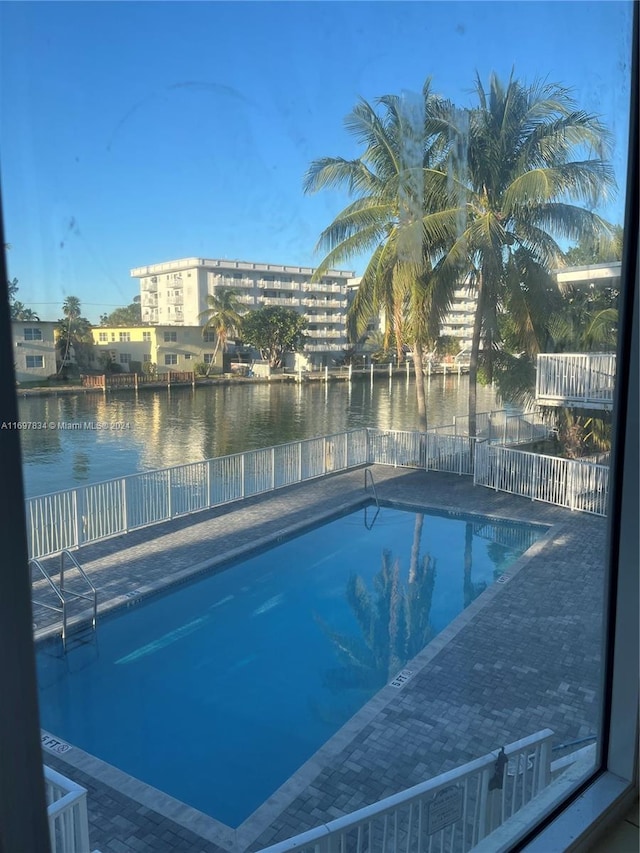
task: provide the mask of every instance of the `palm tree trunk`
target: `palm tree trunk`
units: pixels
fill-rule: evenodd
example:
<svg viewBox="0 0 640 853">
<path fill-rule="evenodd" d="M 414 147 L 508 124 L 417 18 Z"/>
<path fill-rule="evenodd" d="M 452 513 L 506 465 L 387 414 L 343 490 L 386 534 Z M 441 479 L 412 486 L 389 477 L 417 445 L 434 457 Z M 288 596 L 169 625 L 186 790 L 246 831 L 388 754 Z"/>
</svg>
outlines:
<svg viewBox="0 0 640 853">
<path fill-rule="evenodd" d="M 427 428 L 426 403 L 426 399 L 424 383 L 423 358 L 423 352 L 422 343 L 415 341 L 413 347 L 413 357 L 416 386 L 416 394 L 418 413 L 418 428 L 421 432 L 425 432 Z"/>
<path fill-rule="evenodd" d="M 213 354 L 212 353 L 212 358 L 207 367 L 206 377 L 209 377 L 213 366 L 214 366 L 220 344 L 220 338 L 218 334 L 216 338 L 216 343 Z"/>
<path fill-rule="evenodd" d="M 468 522 L 465 525 L 464 571 L 464 580 L 463 585 L 464 605 L 465 609 L 473 600 L 472 567 L 473 525 Z"/>
<path fill-rule="evenodd" d="M 477 302 L 474 323 L 469 366 L 468 418 L 469 436 L 476 436 L 477 395 L 477 379 L 480 343 L 482 328 L 482 321 L 484 310 L 483 274 L 479 274 L 477 288 Z"/>
<path fill-rule="evenodd" d="M 417 578 L 420 552 L 421 539 L 424 517 L 423 513 L 416 513 L 414 528 L 414 533 L 410 557 L 408 581 L 410 584 L 415 582 Z"/>
</svg>

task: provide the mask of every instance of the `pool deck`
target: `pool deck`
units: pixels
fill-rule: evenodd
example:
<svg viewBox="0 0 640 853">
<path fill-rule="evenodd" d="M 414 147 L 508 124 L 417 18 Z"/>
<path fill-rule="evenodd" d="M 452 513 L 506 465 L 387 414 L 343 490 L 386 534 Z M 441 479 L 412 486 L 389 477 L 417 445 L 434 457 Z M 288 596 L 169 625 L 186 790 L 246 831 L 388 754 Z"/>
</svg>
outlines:
<svg viewBox="0 0 640 853">
<path fill-rule="evenodd" d="M 486 590 L 406 667 L 413 673 L 400 689 L 387 685 L 315 755 L 235 831 L 145 785 L 74 747 L 61 755 L 44 748 L 43 761 L 88 789 L 91 847 L 105 853 L 136 851 L 210 853 L 255 851 L 375 801 L 544 728 L 555 731 L 557 745 L 588 737 L 597 731 L 599 714 L 600 652 L 607 523 L 602 519 L 475 486 L 468 477 L 372 466 L 379 499 L 550 526 L 549 532 L 509 569 L 503 579 Z M 269 540 L 361 503 L 364 497 L 362 469 L 331 476 L 81 548 L 80 561 L 98 589 L 100 610 L 129 605 L 151 590 L 180 581 L 217 561 L 222 563 Z M 47 611 L 35 607 L 36 640 L 51 632 Z"/>
</svg>

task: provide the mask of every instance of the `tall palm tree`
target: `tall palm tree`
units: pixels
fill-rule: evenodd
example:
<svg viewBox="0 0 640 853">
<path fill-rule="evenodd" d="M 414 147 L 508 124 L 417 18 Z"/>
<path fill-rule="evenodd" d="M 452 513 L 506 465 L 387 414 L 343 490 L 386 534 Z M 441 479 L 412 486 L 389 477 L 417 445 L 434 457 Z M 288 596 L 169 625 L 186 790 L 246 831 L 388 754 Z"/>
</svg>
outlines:
<svg viewBox="0 0 640 853">
<path fill-rule="evenodd" d="M 481 342 L 487 374 L 491 377 L 493 356 L 500 343 L 498 312 L 508 312 L 519 334 L 522 351 L 532 357 L 540 351 L 546 334 L 545 321 L 558 295 L 551 270 L 564 265 L 564 256 L 557 240 L 599 240 L 601 244 L 615 239 L 614 229 L 592 210 L 615 186 L 612 167 L 606 160 L 609 143 L 608 132 L 595 116 L 579 111 L 568 90 L 556 84 L 537 83 L 527 86 L 511 77 L 506 86 L 493 74 L 487 92 L 477 78 L 476 83 L 478 106 L 464 114 L 464 121 L 450 122 L 452 171 L 460 199 L 459 214 L 461 226 L 458 238 L 437 268 L 446 281 L 468 281 L 476 286 L 477 302 L 470 360 L 469 393 L 469 430 L 474 435 L 476 418 L 476 387 Z"/>
<path fill-rule="evenodd" d="M 84 353 L 84 346 L 92 344 L 91 324 L 81 313 L 81 303 L 79 298 L 74 296 L 67 296 L 63 303 L 62 308 L 63 317 L 58 320 L 57 328 L 58 340 L 58 347 L 61 353 L 61 363 L 58 372 L 61 372 L 65 365 L 72 347 L 78 364 L 82 364 Z"/>
<path fill-rule="evenodd" d="M 203 337 L 209 331 L 214 331 L 216 336 L 215 348 L 211 361 L 208 366 L 206 375 L 209 375 L 215 362 L 220 346 L 224 355 L 229 335 L 238 335 L 242 324 L 242 307 L 234 290 L 229 288 L 219 288 L 215 293 L 207 296 L 208 308 L 199 314 L 200 321 L 204 320 L 203 331 Z"/>
<path fill-rule="evenodd" d="M 346 128 L 365 149 L 361 156 L 353 160 L 326 156 L 312 162 L 304 178 L 304 191 L 310 193 L 333 187 L 345 188 L 354 199 L 321 234 L 316 248 L 327 252 L 314 275 L 318 279 L 330 268 L 361 254 L 372 252 L 348 316 L 351 339 L 359 339 L 371 317 L 384 310 L 387 336 L 393 330 L 399 354 L 405 342 L 412 344 L 420 428 L 426 428 L 426 408 L 423 371 L 423 348 L 437 337 L 440 323 L 450 303 L 452 287 L 448 282 L 443 288 L 432 274 L 432 261 L 455 236 L 455 210 L 447 196 L 448 178 L 443 168 L 448 141 L 444 133 L 448 105 L 432 94 L 428 80 L 418 98 L 383 96 L 371 104 L 362 99 L 344 121 Z"/>
</svg>

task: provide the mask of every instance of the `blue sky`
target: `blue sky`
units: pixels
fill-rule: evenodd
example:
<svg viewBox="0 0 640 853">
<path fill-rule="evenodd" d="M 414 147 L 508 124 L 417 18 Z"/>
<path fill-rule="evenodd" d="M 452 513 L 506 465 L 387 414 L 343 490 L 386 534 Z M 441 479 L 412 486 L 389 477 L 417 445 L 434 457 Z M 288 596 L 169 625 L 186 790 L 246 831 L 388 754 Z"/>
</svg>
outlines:
<svg viewBox="0 0 640 853">
<path fill-rule="evenodd" d="M 0 2 L 0 159 L 9 272 L 19 280 L 19 299 L 38 311 L 42 319 L 58 319 L 65 295 L 78 295 L 90 320 L 133 299 L 137 282 L 128 275 L 131 267 L 188 256 L 233 258 L 311 266 L 321 259 L 313 250 L 318 235 L 347 201 L 337 192 L 303 196 L 302 177 L 311 160 L 323 155 L 357 156 L 360 152 L 342 122 L 359 97 L 371 99 L 383 94 L 419 91 L 426 76 L 432 76 L 434 89 L 462 106 L 473 103 L 471 91 L 476 70 L 485 82 L 493 70 L 506 79 L 513 68 L 525 82 L 541 77 L 571 87 L 581 108 L 601 115 L 615 137 L 614 164 L 620 185 L 624 184 L 627 131 L 631 2 L 258 2 Z M 622 221 L 623 192 L 602 213 L 612 220 Z M 364 259 L 354 259 L 353 270 L 361 273 Z"/>
</svg>

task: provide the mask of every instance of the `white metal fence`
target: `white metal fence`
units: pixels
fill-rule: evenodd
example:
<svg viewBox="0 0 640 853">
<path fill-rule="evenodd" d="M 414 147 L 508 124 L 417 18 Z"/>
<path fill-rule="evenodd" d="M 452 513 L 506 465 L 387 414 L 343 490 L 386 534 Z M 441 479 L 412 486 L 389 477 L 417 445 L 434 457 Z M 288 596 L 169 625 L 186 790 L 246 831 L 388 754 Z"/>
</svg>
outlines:
<svg viewBox="0 0 640 853">
<path fill-rule="evenodd" d="M 503 752 L 495 751 L 444 774 L 290 839 L 264 849 L 261 853 L 466 853 L 530 801 L 549 784 L 552 730 L 545 730 L 506 746 Z"/>
<path fill-rule="evenodd" d="M 45 765 L 44 769 L 46 798 L 51 848 L 51 853 L 89 853 L 89 831 L 86 800 L 87 790 Z"/>
<path fill-rule="evenodd" d="M 487 443 L 479 443 L 476 448 L 474 471 L 474 484 L 486 486 L 502 491 L 557 505 L 598 515 L 606 515 L 608 491 L 608 467 L 578 460 L 567 459 L 525 452 Z"/>
<path fill-rule="evenodd" d="M 40 558 L 119 534 L 335 472 L 346 470 L 370 462 L 369 430 L 362 429 L 315 438 L 174 467 L 156 470 L 28 499 L 26 503 L 27 528 L 30 558 Z"/>
<path fill-rule="evenodd" d="M 599 354 L 539 354 L 537 360 L 536 387 L 536 398 L 541 405 L 577 405 L 607 409 L 612 407 L 616 368 L 616 355 L 611 353 Z"/>
<path fill-rule="evenodd" d="M 487 456 L 487 447 L 495 448 L 494 442 L 515 445 L 545 436 L 546 428 L 538 414 L 512 415 L 502 412 L 478 413 L 479 439 L 466 436 L 466 418 L 458 418 L 454 424 L 422 433 L 396 430 L 360 429 L 128 476 L 28 499 L 26 509 L 29 556 L 37 559 L 113 536 L 329 474 L 372 463 L 470 475 L 476 470 L 475 483 L 604 515 L 607 489 L 606 467 L 560 459 L 555 467 L 527 461 L 528 457 L 548 459 L 530 454 Z M 535 472 L 535 483 L 527 482 L 527 471 Z M 548 479 L 546 490 L 539 484 Z"/>
</svg>

